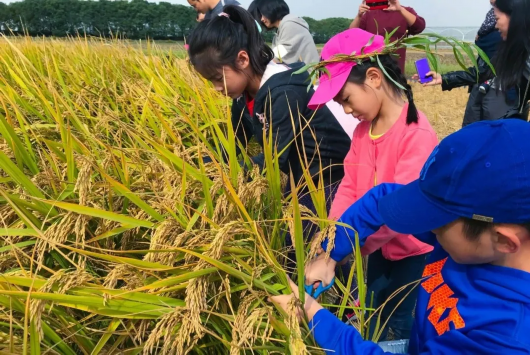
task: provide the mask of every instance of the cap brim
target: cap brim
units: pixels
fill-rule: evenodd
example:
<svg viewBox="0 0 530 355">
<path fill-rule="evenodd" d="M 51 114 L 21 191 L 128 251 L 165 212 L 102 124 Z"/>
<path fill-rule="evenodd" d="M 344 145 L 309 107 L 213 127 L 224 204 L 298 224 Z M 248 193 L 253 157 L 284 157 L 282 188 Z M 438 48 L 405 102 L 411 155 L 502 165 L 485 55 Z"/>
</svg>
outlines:
<svg viewBox="0 0 530 355">
<path fill-rule="evenodd" d="M 379 202 L 379 211 L 385 224 L 392 230 L 399 233 L 415 235 L 431 231 L 444 226 L 456 220 L 461 217 L 442 208 L 429 199 L 420 189 L 420 181 L 416 180 L 383 198 Z"/>
<path fill-rule="evenodd" d="M 319 84 L 308 105 L 310 109 L 314 110 L 323 105 L 333 100 L 342 89 L 345 84 L 346 83 L 350 73 L 350 69 L 344 72 L 335 76 L 330 79 L 323 81 Z M 323 75 L 327 75 L 325 72 Z"/>
</svg>

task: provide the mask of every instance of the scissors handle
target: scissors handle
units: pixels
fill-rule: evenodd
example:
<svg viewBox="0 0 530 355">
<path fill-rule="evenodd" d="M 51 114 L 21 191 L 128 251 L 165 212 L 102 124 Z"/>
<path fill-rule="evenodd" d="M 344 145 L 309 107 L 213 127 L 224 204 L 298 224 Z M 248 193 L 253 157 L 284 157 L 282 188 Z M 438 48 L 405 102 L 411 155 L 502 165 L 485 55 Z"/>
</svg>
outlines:
<svg viewBox="0 0 530 355">
<path fill-rule="evenodd" d="M 319 285 L 315 290 L 312 285 L 305 285 L 305 289 L 306 293 L 307 293 L 314 298 L 318 298 L 322 293 L 327 291 L 333 286 L 335 282 L 335 278 L 333 278 L 330 283 L 330 284 L 325 287 L 321 286 L 324 284 L 321 281 Z"/>
</svg>

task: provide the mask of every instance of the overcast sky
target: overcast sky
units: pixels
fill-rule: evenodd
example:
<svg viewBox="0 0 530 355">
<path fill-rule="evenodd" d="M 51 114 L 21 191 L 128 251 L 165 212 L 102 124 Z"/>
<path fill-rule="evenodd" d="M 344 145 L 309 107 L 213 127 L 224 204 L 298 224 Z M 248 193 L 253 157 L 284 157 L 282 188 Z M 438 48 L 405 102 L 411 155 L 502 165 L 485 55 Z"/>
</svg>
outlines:
<svg viewBox="0 0 530 355">
<path fill-rule="evenodd" d="M 401 5 L 411 6 L 422 16 L 426 19 L 427 26 L 446 27 L 479 26 L 484 19 L 487 12 L 490 8 L 489 0 L 403 0 Z M 361 0 L 286 0 L 291 10 L 291 13 L 300 16 L 307 16 L 319 19 L 330 17 L 344 17 L 353 18 L 355 15 Z M 164 0 L 170 2 L 182 4 L 187 4 L 187 0 Z M 251 0 L 239 0 L 246 8 L 250 4 Z"/>
<path fill-rule="evenodd" d="M 480 25 L 484 19 L 487 12 L 490 8 L 489 0 L 402 0 L 402 5 L 413 7 L 418 13 L 425 18 L 428 27 L 476 27 Z M 343 17 L 354 18 L 361 0 L 286 0 L 290 7 L 291 13 L 300 16 L 308 16 L 317 19 L 332 17 Z M 187 0 L 163 0 L 169 2 L 188 5 Z M 252 0 L 239 0 L 247 8 Z M 0 0 L 0 1 L 8 3 L 14 0 Z"/>
</svg>

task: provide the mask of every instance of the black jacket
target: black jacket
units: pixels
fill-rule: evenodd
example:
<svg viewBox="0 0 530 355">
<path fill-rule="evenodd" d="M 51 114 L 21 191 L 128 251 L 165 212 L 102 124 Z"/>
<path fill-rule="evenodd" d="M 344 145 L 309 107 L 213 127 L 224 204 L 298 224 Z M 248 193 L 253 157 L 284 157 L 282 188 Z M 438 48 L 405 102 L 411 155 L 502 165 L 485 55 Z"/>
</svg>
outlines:
<svg viewBox="0 0 530 355">
<path fill-rule="evenodd" d="M 478 59 L 478 69 L 475 67 L 471 67 L 466 71 L 455 71 L 442 74 L 442 91 L 449 91 L 455 88 L 467 86 L 472 86 L 476 84 L 484 82 L 487 80 L 492 78 L 491 71 L 486 63 L 482 59 Z"/>
<path fill-rule="evenodd" d="M 456 71 L 447 73 L 442 75 L 442 90 L 445 91 L 460 87 L 482 83 L 494 77 L 488 65 L 481 59 L 479 59 L 478 64 L 479 64 L 478 69 L 474 67 L 468 68 L 468 72 L 464 71 Z M 508 112 L 505 117 L 512 117 L 522 110 L 523 112 L 527 112 L 529 108 L 527 103 L 530 99 L 530 90 L 528 93 L 526 90 L 528 84 L 528 80 L 522 76 L 520 85 L 503 92 L 506 97 L 506 102 L 514 105 L 514 109 Z M 522 118 L 526 117 L 526 113 L 522 114 Z"/>
<path fill-rule="evenodd" d="M 442 90 L 446 91 L 465 86 L 472 86 L 478 83 L 481 83 L 492 78 L 493 75 L 488 65 L 479 57 L 478 60 L 478 70 L 474 67 L 468 68 L 468 71 L 454 71 L 442 75 Z M 498 31 L 494 31 L 486 35 L 481 37 L 476 41 L 476 45 L 484 51 L 488 58 L 493 58 L 497 51 L 499 45 L 502 40 L 500 33 Z"/>
<path fill-rule="evenodd" d="M 296 183 L 303 177 L 303 168 L 300 157 L 308 162 L 310 172 L 314 179 L 318 178 L 319 172 L 322 166 L 325 183 L 332 183 L 341 180 L 344 174 L 343 161 L 350 147 L 351 140 L 329 109 L 325 106 L 316 111 L 310 110 L 307 106 L 314 92 L 312 88 L 308 91 L 309 76 L 307 72 L 300 74 L 293 73 L 302 67 L 302 63 L 290 65 L 290 70 L 272 75 L 262 86 L 255 97 L 253 117 L 249 113 L 244 96 L 234 101 L 232 108 L 232 121 L 237 137 L 245 147 L 252 136 L 255 138 L 262 148 L 264 146 L 263 135 L 265 129 L 266 139 L 272 132 L 272 140 L 277 152 L 282 154 L 278 157 L 280 169 L 288 175 L 291 170 Z M 263 168 L 265 163 L 263 152 L 251 158 L 254 163 Z"/>
</svg>

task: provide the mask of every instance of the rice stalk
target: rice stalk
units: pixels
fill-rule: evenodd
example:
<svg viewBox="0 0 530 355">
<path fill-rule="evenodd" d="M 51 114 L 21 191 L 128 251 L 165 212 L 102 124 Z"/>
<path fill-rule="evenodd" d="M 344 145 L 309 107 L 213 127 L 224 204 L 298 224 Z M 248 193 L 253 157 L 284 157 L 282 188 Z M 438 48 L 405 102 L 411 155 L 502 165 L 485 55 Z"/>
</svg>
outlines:
<svg viewBox="0 0 530 355">
<path fill-rule="evenodd" d="M 327 238 L 332 248 L 336 226 L 325 221 L 322 189 L 306 179 L 294 184 L 279 169 L 273 141 L 266 141 L 264 172 L 250 164 L 249 153 L 238 154 L 227 99 L 219 95 L 182 60 L 168 55 L 161 46 L 117 40 L 0 38 L 0 240 L 0 306 L 5 319 L 0 317 L 0 349 L 17 353 L 100 354 L 134 353 L 155 354 L 300 354 L 319 353 L 307 327 L 298 323 L 298 304 L 292 304 L 286 317 L 266 303 L 267 296 L 287 293 L 285 234 L 288 230 L 297 246 L 298 276 L 303 275 L 303 262 L 316 253 L 317 244 L 305 249 L 301 220 L 321 228 L 316 244 Z M 314 214 L 299 204 L 295 195 L 285 193 L 287 186 L 308 186 L 319 213 Z M 341 289 L 342 309 L 349 303 L 349 293 Z M 356 254 L 356 274 L 363 279 L 362 266 Z M 364 303 L 358 315 L 362 318 L 367 308 Z M 261 150 L 251 141 L 249 151 Z M 4 346 L 4 335 L 10 336 L 9 344 Z"/>
</svg>

